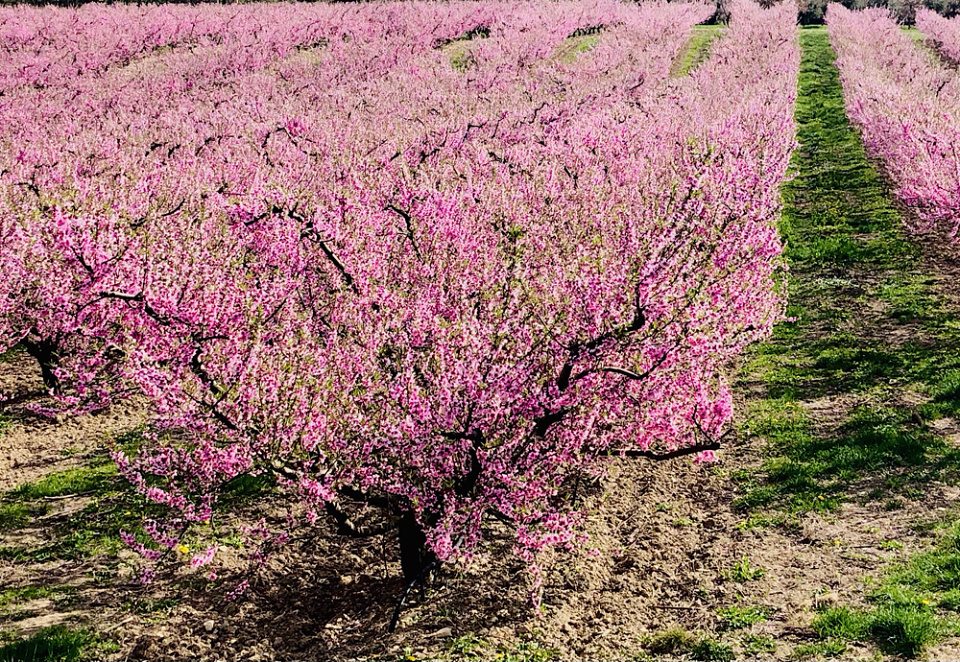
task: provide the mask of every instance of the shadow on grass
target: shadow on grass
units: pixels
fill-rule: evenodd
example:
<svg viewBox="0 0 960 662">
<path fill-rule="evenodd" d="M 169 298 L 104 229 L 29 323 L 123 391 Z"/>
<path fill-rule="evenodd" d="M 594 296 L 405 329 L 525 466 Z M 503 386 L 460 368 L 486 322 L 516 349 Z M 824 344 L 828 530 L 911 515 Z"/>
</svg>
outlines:
<svg viewBox="0 0 960 662">
<path fill-rule="evenodd" d="M 106 643 L 90 632 L 83 630 L 71 630 L 64 626 L 54 626 L 40 631 L 28 638 L 16 641 L 0 646 L 0 662 L 79 662 L 83 660 L 93 660 L 106 653 L 113 652 L 119 648 L 116 644 Z"/>
</svg>

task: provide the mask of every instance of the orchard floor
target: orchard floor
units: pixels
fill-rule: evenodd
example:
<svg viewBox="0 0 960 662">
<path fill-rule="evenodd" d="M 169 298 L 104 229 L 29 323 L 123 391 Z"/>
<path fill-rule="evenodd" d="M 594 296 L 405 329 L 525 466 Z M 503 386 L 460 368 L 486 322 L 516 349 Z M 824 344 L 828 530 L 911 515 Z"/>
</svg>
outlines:
<svg viewBox="0 0 960 662">
<path fill-rule="evenodd" d="M 35 417 L 20 405 L 6 408 L 0 427 L 0 659 L 230 659 L 467 658 L 515 660 L 681 658 L 706 660 L 839 657 L 960 659 L 960 541 L 957 480 L 960 470 L 960 256 L 935 240 L 907 240 L 901 229 L 901 213 L 844 117 L 839 85 L 824 29 L 803 30 L 804 55 L 798 104 L 799 140 L 782 226 L 790 261 L 791 317 L 767 344 L 756 347 L 733 369 L 739 414 L 736 433 L 717 464 L 621 462 L 587 497 L 595 513 L 587 526 L 598 554 L 557 555 L 545 574 L 543 614 L 533 614 L 527 598 L 528 577 L 509 553 L 509 535 L 495 531 L 484 554 L 465 572 L 448 572 L 408 606 L 394 635 L 384 633 L 401 588 L 392 540 L 343 541 L 325 532 L 293 542 L 272 559 L 241 599 L 226 603 L 225 594 L 243 578 L 236 569 L 214 584 L 187 572 L 164 576 L 145 588 L 133 580 L 133 556 L 120 542 L 117 531 L 136 524 L 145 507 L 116 476 L 103 450 L 108 439 L 122 445 L 136 441 L 138 413 L 134 407 L 58 422 Z M 34 391 L 40 386 L 28 356 L 15 353 L 0 360 L 0 392 Z M 248 494 L 235 494 L 226 517 L 256 520 Z M 281 512 L 263 485 L 249 488 L 266 498 L 268 518 Z"/>
</svg>

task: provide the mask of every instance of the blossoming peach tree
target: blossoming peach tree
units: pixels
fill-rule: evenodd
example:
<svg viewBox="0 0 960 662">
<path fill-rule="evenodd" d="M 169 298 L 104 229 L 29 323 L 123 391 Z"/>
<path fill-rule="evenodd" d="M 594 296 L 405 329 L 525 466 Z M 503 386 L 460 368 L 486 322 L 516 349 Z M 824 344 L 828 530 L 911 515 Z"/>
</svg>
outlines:
<svg viewBox="0 0 960 662">
<path fill-rule="evenodd" d="M 781 249 L 774 223 L 793 138 L 792 112 L 799 61 L 794 6 L 764 10 L 743 0 L 710 60 L 682 80 L 668 77 L 690 27 L 713 11 L 702 5 L 499 5 L 435 20 L 454 36 L 483 19 L 458 66 L 450 66 L 449 38 L 424 40 L 402 21 L 345 39 L 331 25 L 316 53 L 284 56 L 178 92 L 147 126 L 127 108 L 79 118 L 68 166 L 5 174 L 0 259 L 7 275 L 0 301 L 0 325 L 7 343 L 50 340 L 57 359 L 44 367 L 63 407 L 83 412 L 129 396 L 145 399 L 151 416 L 145 444 L 137 454 L 114 451 L 121 472 L 151 501 L 169 507 L 173 518 L 125 537 L 149 561 L 180 545 L 187 528 L 210 522 L 219 495 L 244 476 L 271 475 L 292 505 L 286 524 L 248 528 L 249 538 L 270 547 L 287 539 L 291 528 L 327 515 L 341 535 L 366 536 L 397 530 L 401 571 L 411 583 L 437 564 L 471 557 L 491 517 L 512 527 L 518 553 L 534 568 L 541 549 L 581 545 L 582 512 L 573 496 L 579 476 L 600 476 L 612 456 L 712 459 L 733 409 L 723 367 L 747 344 L 766 335 L 784 311 L 776 281 Z M 554 55 L 570 34 L 603 26 L 597 46 L 573 59 Z M 112 121 L 133 146 L 90 147 Z M 452 11 L 446 5 L 389 5 L 396 14 Z M 195 568 L 213 562 L 215 547 L 192 557 Z M 98 170 L 82 170 L 94 148 Z M 373 58 L 389 44 L 397 57 Z M 155 76 L 178 76 L 173 65 Z"/>
</svg>

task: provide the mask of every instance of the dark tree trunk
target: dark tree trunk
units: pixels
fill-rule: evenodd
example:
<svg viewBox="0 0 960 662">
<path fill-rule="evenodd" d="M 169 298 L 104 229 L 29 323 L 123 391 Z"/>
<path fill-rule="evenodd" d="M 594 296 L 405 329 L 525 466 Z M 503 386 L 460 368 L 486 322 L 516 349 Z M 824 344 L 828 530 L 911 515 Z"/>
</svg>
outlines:
<svg viewBox="0 0 960 662">
<path fill-rule="evenodd" d="M 404 580 L 409 583 L 420 577 L 422 570 L 437 560 L 435 555 L 426 545 L 426 538 L 419 523 L 413 513 L 408 511 L 401 516 L 398 526 L 401 566 Z"/>
<path fill-rule="evenodd" d="M 46 388 L 51 391 L 58 394 L 62 391 L 59 381 L 54 372 L 58 364 L 59 357 L 56 345 L 48 340 L 33 341 L 25 338 L 21 342 L 28 354 L 36 360 L 39 364 L 43 381 Z"/>
</svg>

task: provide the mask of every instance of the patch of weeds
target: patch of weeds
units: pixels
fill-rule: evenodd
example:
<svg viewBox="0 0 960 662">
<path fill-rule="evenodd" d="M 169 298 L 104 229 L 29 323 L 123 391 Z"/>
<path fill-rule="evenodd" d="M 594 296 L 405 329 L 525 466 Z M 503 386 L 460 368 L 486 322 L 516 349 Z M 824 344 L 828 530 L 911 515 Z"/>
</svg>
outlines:
<svg viewBox="0 0 960 662">
<path fill-rule="evenodd" d="M 484 640 L 472 633 L 468 633 L 463 635 L 449 640 L 446 647 L 447 653 L 451 655 L 454 659 L 474 659 L 483 657 L 483 651 L 487 644 Z"/>
<path fill-rule="evenodd" d="M 19 547 L 0 547 L 0 559 L 11 561 L 43 563 L 52 560 L 79 559 L 101 554 L 115 556 L 124 546 L 119 534 L 122 529 L 134 533 L 141 530 L 144 518 L 150 516 L 157 517 L 166 512 L 163 507 L 151 503 L 128 487 L 125 492 L 109 493 L 95 497 L 80 511 L 52 522 L 46 527 L 51 539 L 49 543 L 41 546 Z"/>
<path fill-rule="evenodd" d="M 472 68 L 476 65 L 476 61 L 473 55 L 470 51 L 463 49 L 452 54 L 450 58 L 450 63 L 453 69 L 457 71 L 464 72 Z"/>
<path fill-rule="evenodd" d="M 232 508 L 260 497 L 270 492 L 276 487 L 276 477 L 272 474 L 263 474 L 256 476 L 248 474 L 241 474 L 226 483 L 221 489 L 217 504 L 218 509 Z"/>
<path fill-rule="evenodd" d="M 866 615 L 861 612 L 855 611 L 847 607 L 827 608 L 814 619 L 812 626 L 815 632 L 823 639 L 856 640 L 863 639 L 869 627 L 869 620 Z"/>
<path fill-rule="evenodd" d="M 124 451 L 126 454 L 131 455 L 138 453 L 141 449 L 145 441 L 146 426 L 141 424 L 130 430 L 118 434 L 113 437 L 113 442 L 117 448 Z"/>
<path fill-rule="evenodd" d="M 113 492 L 119 489 L 120 480 L 115 463 L 102 461 L 90 465 L 72 468 L 46 476 L 32 483 L 26 483 L 15 488 L 8 493 L 8 498 L 19 500 L 32 500 L 78 494 Z"/>
<path fill-rule="evenodd" d="M 28 524 L 32 518 L 40 516 L 46 513 L 48 509 L 45 504 L 27 504 L 15 502 L 11 503 L 7 502 L 0 502 L 0 531 L 14 530 L 22 528 Z"/>
<path fill-rule="evenodd" d="M 673 628 L 656 633 L 645 642 L 645 648 L 652 654 L 658 656 L 668 656 L 681 654 L 691 650 L 697 642 L 696 638 L 691 634 L 685 630 L 678 628 Z"/>
<path fill-rule="evenodd" d="M 783 525 L 787 523 L 787 516 L 780 514 L 771 514 L 755 513 L 736 524 L 736 528 L 743 531 L 758 529 L 763 529 Z"/>
<path fill-rule="evenodd" d="M 768 657 L 776 651 L 776 643 L 772 637 L 755 635 L 756 634 L 747 634 L 741 640 L 741 644 L 745 655 L 752 658 L 764 657 Z"/>
<path fill-rule="evenodd" d="M 884 503 L 883 508 L 887 512 L 889 512 L 903 509 L 906 505 L 904 501 L 900 499 L 889 499 Z"/>
<path fill-rule="evenodd" d="M 767 608 L 758 606 L 732 606 L 718 610 L 718 615 L 722 622 L 722 629 L 727 630 L 733 630 L 746 628 L 758 623 L 765 622 L 769 616 L 769 611 Z"/>
<path fill-rule="evenodd" d="M 858 641 L 871 640 L 884 652 L 913 660 L 922 654 L 925 648 L 945 634 L 944 623 L 938 620 L 931 609 L 922 605 L 888 604 L 871 611 L 853 610 L 847 607 L 832 608 L 824 611 L 815 620 L 812 627 L 824 641 Z"/>
<path fill-rule="evenodd" d="M 919 610 L 903 606 L 887 606 L 879 609 L 873 614 L 870 626 L 870 634 L 875 643 L 886 652 L 910 659 L 916 659 L 926 647 L 937 639 L 940 633 L 940 628 L 934 616 L 928 610 Z"/>
<path fill-rule="evenodd" d="M 729 569 L 722 573 L 723 578 L 733 582 L 742 583 L 754 580 L 758 580 L 766 575 L 766 570 L 752 565 L 747 557 L 744 557 Z"/>
<path fill-rule="evenodd" d="M 884 550 L 891 551 L 901 551 L 905 548 L 902 542 L 895 540 L 886 540 L 879 543 L 879 548 Z"/>
<path fill-rule="evenodd" d="M 890 597 L 890 590 L 894 587 L 909 588 L 924 594 L 960 589 L 960 523 L 956 523 L 944 533 L 934 548 L 916 555 L 885 578 L 880 594 Z"/>
<path fill-rule="evenodd" d="M 697 642 L 691 647 L 690 652 L 692 659 L 702 661 L 706 661 L 729 662 L 734 659 L 734 651 L 730 644 L 709 637 L 705 637 Z"/>
<path fill-rule="evenodd" d="M 674 526 L 683 528 L 695 526 L 696 522 L 690 518 L 682 517 L 674 519 L 673 524 Z"/>
<path fill-rule="evenodd" d="M 93 633 L 83 630 L 71 630 L 64 626 L 54 626 L 40 631 L 28 638 L 12 642 L 0 647 L 0 662 L 77 662 L 88 659 L 96 659 L 119 649 L 115 643 L 103 641 Z"/>
<path fill-rule="evenodd" d="M 22 355 L 26 353 L 26 351 L 23 346 L 18 344 L 10 348 L 3 352 L 0 352 L 0 363 L 8 363 L 12 362 Z"/>
<path fill-rule="evenodd" d="M 18 588 L 6 589 L 0 592 L 0 609 L 16 606 L 17 604 L 33 600 L 45 598 L 55 598 L 75 594 L 77 587 L 60 585 L 32 585 Z"/>
<path fill-rule="evenodd" d="M 950 367 L 938 366 L 940 369 L 931 375 L 929 393 L 931 401 L 919 407 L 919 413 L 926 420 L 934 420 L 942 418 L 960 416 L 960 367 Z"/>
<path fill-rule="evenodd" d="M 594 49 L 599 43 L 600 37 L 596 34 L 583 34 L 569 37 L 558 47 L 556 55 L 560 61 L 568 64 L 574 62 L 578 56 Z"/>
<path fill-rule="evenodd" d="M 521 642 L 514 647 L 510 648 L 500 648 L 497 659 L 503 662 L 546 662 L 559 659 L 559 651 L 545 646 L 539 642 L 531 640 L 527 640 Z"/>
<path fill-rule="evenodd" d="M 828 658 L 837 658 L 843 656 L 847 650 L 847 645 L 843 641 L 832 639 L 825 641 L 801 644 L 795 647 L 790 656 L 795 659 Z"/>
<path fill-rule="evenodd" d="M 929 295 L 930 287 L 935 284 L 935 281 L 916 274 L 897 274 L 887 279 L 879 288 L 879 298 L 891 305 L 890 317 L 903 322 L 932 320 L 943 312 L 939 301 Z"/>
</svg>

